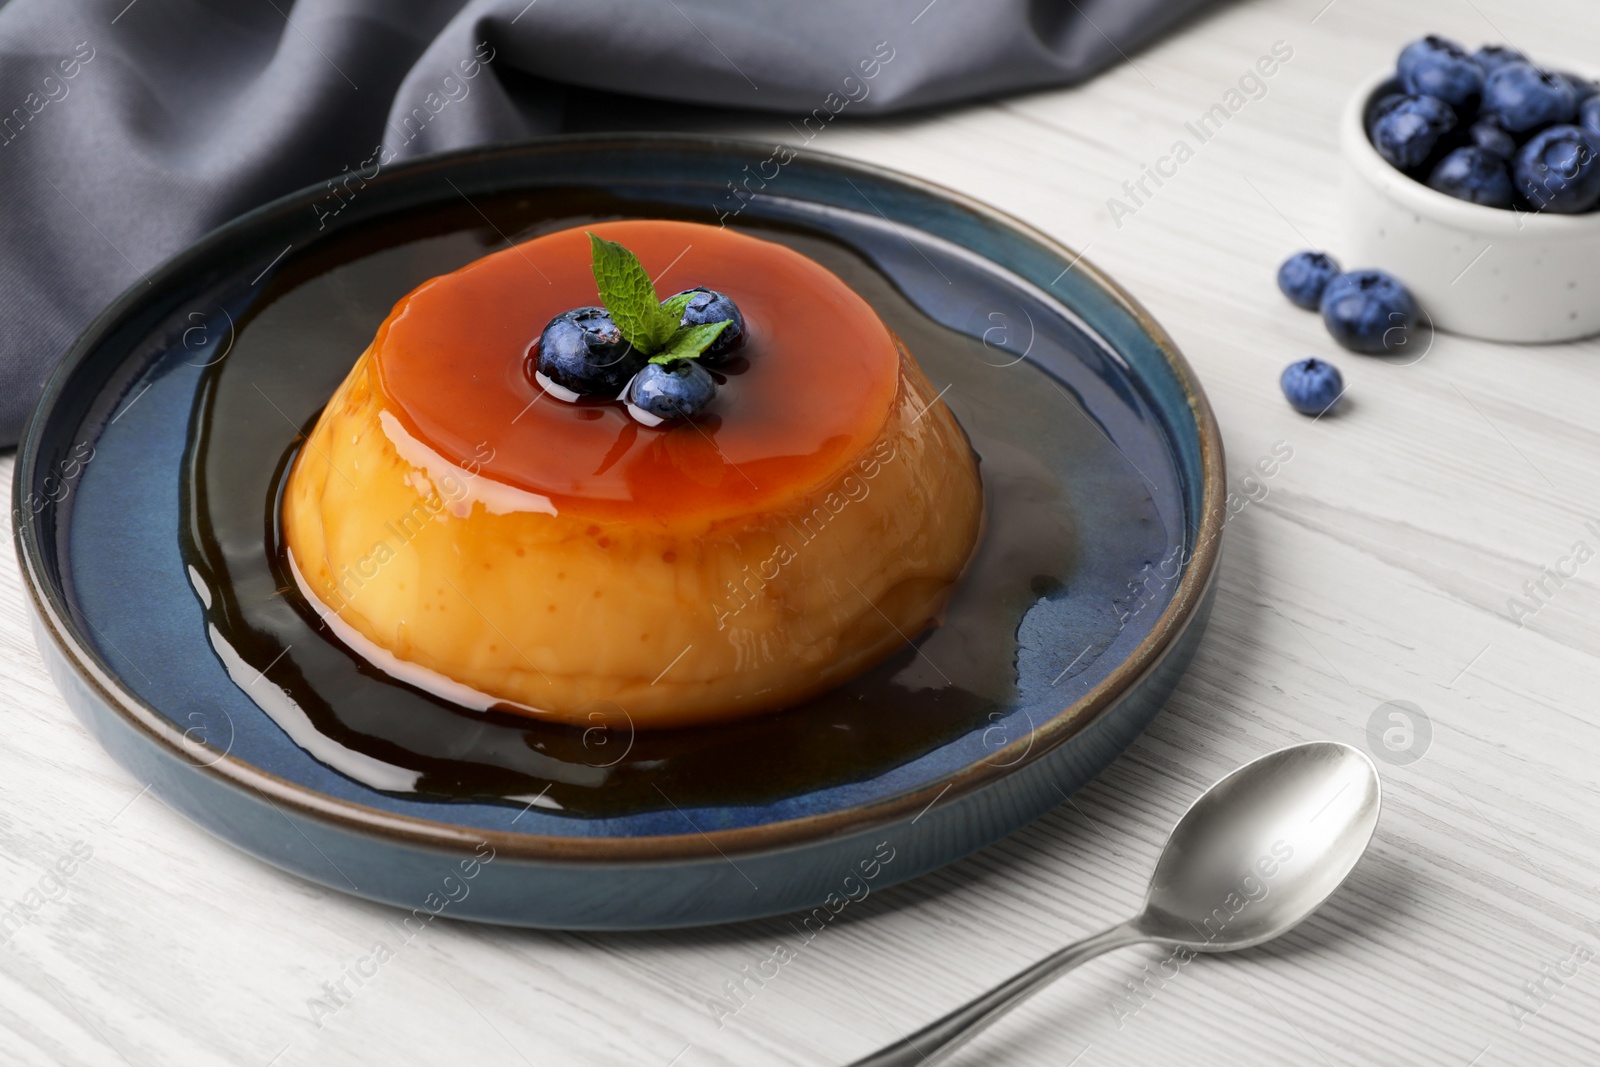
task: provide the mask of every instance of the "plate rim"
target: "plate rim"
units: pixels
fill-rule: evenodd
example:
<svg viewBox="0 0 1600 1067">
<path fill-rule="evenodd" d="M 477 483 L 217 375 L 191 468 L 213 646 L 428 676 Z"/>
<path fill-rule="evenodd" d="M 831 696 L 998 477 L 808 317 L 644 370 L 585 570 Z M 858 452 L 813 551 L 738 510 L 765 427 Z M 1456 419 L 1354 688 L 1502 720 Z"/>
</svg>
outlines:
<svg viewBox="0 0 1600 1067">
<path fill-rule="evenodd" d="M 19 438 L 12 488 L 13 514 L 27 517 L 13 524 L 13 541 L 41 640 L 47 637 L 98 699 L 149 741 L 223 785 L 252 792 L 301 814 L 361 834 L 375 834 L 425 848 L 469 851 L 486 842 L 510 859 L 594 864 L 705 859 L 779 851 L 888 826 L 945 798 L 961 799 L 1032 764 L 1096 722 L 1157 668 L 1199 613 L 1216 576 L 1225 511 L 1225 466 L 1220 426 L 1191 366 L 1169 334 L 1133 296 L 1080 253 L 1021 219 L 955 189 L 899 170 L 809 148 L 793 150 L 795 161 L 847 173 L 853 172 L 952 204 L 980 220 L 1014 231 L 1086 276 L 1142 329 L 1165 359 L 1186 399 L 1197 431 L 1201 472 L 1199 517 L 1187 563 L 1166 607 L 1136 647 L 1100 683 L 1021 738 L 922 787 L 852 807 L 752 826 L 680 834 L 619 837 L 560 836 L 478 828 L 393 812 L 322 793 L 190 737 L 154 707 L 123 687 L 72 622 L 63 591 L 46 576 L 34 515 L 23 508 L 23 491 L 34 481 L 45 424 L 77 369 L 142 302 L 149 289 L 182 276 L 191 263 L 265 219 L 322 198 L 326 183 L 307 185 L 236 216 L 198 238 L 132 284 L 85 327 L 50 374 Z M 429 155 L 395 164 L 389 172 L 407 176 L 500 156 L 515 156 L 568 146 L 616 146 L 624 151 L 677 149 L 765 154 L 768 145 L 738 138 L 651 132 L 553 135 Z"/>
</svg>

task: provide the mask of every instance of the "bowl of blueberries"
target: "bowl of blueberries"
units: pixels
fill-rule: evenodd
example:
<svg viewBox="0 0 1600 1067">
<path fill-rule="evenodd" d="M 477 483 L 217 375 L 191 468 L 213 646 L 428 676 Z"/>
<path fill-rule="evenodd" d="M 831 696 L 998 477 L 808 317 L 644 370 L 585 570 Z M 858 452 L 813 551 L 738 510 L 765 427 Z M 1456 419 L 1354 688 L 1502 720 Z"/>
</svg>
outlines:
<svg viewBox="0 0 1600 1067">
<path fill-rule="evenodd" d="M 1557 342 L 1600 333 L 1600 124 L 1600 83 L 1566 63 L 1543 67 L 1509 47 L 1490 44 L 1471 52 L 1440 36 L 1428 36 L 1404 46 L 1395 69 L 1386 69 L 1364 82 L 1350 99 L 1342 120 L 1346 253 L 1403 278 L 1434 327 L 1498 342 Z"/>
</svg>

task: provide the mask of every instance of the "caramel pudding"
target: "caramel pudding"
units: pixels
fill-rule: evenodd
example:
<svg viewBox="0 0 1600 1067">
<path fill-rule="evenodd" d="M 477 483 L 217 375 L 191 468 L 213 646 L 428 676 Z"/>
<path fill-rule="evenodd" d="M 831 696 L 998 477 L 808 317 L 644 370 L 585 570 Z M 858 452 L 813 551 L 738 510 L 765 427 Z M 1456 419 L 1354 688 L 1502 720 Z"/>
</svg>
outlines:
<svg viewBox="0 0 1600 1067">
<path fill-rule="evenodd" d="M 783 708 L 835 686 L 914 638 L 936 619 L 978 541 L 983 507 L 977 465 L 961 429 L 903 346 L 857 293 L 816 262 L 786 247 L 716 227 L 663 220 L 592 225 L 588 230 L 633 250 L 664 292 L 701 285 L 730 295 L 742 311 L 747 338 L 707 408 L 691 418 L 645 427 L 615 401 L 558 399 L 526 373 L 530 346 L 554 315 L 597 301 L 586 230 L 566 230 L 516 245 L 425 283 L 400 300 L 334 395 L 296 458 L 284 491 L 281 521 L 291 571 L 335 634 L 382 671 L 465 706 L 510 710 L 581 726 L 623 714 L 638 728 L 688 726 Z"/>
</svg>

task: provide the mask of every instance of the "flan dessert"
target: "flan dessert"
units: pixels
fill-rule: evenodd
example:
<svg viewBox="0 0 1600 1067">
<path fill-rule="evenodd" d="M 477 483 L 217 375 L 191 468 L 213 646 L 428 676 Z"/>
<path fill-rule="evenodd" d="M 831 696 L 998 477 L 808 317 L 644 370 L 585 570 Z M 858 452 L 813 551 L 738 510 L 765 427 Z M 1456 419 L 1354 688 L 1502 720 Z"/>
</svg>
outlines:
<svg viewBox="0 0 1600 1067">
<path fill-rule="evenodd" d="M 336 635 L 378 669 L 466 707 L 511 711 L 584 727 L 625 720 L 640 729 L 696 725 L 790 707 L 871 666 L 934 624 L 980 538 L 984 501 L 975 457 L 961 429 L 904 346 L 861 297 L 819 263 L 785 246 L 722 228 L 642 219 L 560 231 L 503 249 L 421 285 L 398 302 L 329 402 L 295 458 L 281 496 L 280 535 L 294 581 Z M 601 367 L 591 396 L 572 390 L 554 350 L 562 337 L 589 344 L 610 323 L 599 303 L 601 247 L 627 249 L 661 292 L 686 291 L 664 305 L 681 325 L 651 362 L 608 334 L 628 362 Z M 678 409 L 657 401 L 682 394 L 695 401 Z"/>
</svg>

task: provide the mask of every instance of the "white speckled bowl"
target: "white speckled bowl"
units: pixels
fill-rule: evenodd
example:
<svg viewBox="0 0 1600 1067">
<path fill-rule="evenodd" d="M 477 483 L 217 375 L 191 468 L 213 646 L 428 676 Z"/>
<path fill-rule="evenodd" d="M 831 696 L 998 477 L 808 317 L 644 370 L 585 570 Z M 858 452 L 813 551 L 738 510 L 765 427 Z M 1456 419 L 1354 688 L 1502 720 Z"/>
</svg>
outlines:
<svg viewBox="0 0 1600 1067">
<path fill-rule="evenodd" d="M 1522 342 L 1567 341 L 1600 333 L 1600 212 L 1577 215 L 1542 214 L 1480 206 L 1436 192 L 1386 163 L 1372 146 L 1362 125 L 1367 103 L 1394 75 L 1387 69 L 1366 80 L 1349 99 L 1341 119 L 1341 148 L 1344 159 L 1343 198 L 1345 242 L 1336 256 L 1347 269 L 1375 267 L 1391 272 L 1411 289 L 1436 328 L 1493 341 Z M 1576 64 L 1557 64 L 1557 68 L 1593 76 L 1595 72 Z"/>
</svg>

